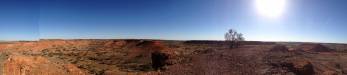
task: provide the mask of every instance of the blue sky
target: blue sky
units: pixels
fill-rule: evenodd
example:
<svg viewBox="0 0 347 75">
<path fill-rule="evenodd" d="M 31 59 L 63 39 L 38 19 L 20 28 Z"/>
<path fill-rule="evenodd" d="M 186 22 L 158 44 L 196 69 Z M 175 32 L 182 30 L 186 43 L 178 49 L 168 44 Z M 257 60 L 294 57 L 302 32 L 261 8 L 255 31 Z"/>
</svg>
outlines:
<svg viewBox="0 0 347 75">
<path fill-rule="evenodd" d="M 100 39 L 123 39 L 127 38 L 144 39 L 156 39 L 179 40 L 223 40 L 225 32 L 230 28 L 235 29 L 244 34 L 245 40 L 266 41 L 291 41 L 314 42 L 328 42 L 347 43 L 346 35 L 347 21 L 347 5 L 345 0 L 287 0 L 283 13 L 279 17 L 273 18 L 264 17 L 264 15 L 260 15 L 255 6 L 255 0 L 35 0 L 31 1 L 27 0 L 20 1 L 6 0 L 0 0 L 0 40 L 27 40 L 48 39 L 79 39 L 83 38 Z"/>
<path fill-rule="evenodd" d="M 39 33 L 38 35 L 39 28 L 38 30 L 39 24 L 38 26 L 39 10 L 39 6 L 38 2 L 26 1 L 11 1 L 9 0 L 5 1 L 1 0 L 0 3 L 0 40 L 30 40 L 39 38 Z"/>
</svg>

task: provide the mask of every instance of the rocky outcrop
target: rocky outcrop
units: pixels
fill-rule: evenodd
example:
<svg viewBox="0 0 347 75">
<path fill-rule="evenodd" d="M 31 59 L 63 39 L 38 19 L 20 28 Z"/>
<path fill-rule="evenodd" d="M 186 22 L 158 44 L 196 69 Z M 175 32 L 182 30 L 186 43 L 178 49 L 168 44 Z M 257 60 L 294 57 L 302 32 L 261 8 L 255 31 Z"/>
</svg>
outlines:
<svg viewBox="0 0 347 75">
<path fill-rule="evenodd" d="M 297 50 L 307 52 L 335 52 L 335 50 L 329 48 L 323 45 L 319 44 L 302 44 L 298 46 L 297 49 Z"/>
<path fill-rule="evenodd" d="M 288 48 L 286 46 L 282 45 L 275 45 L 274 47 L 269 50 L 272 52 L 289 52 Z"/>
<path fill-rule="evenodd" d="M 283 64 L 283 65 L 289 69 L 289 70 L 293 72 L 297 75 L 313 75 L 315 74 L 313 66 L 310 61 L 302 59 L 292 59 L 294 60 L 290 60 Z"/>
<path fill-rule="evenodd" d="M 157 51 L 153 52 L 152 52 L 151 56 L 152 64 L 152 68 L 154 68 L 156 70 L 163 69 L 164 66 L 167 65 L 168 55 L 164 53 Z"/>
<path fill-rule="evenodd" d="M 73 65 L 69 64 L 64 66 L 51 62 L 45 58 L 44 57 L 36 56 L 23 56 L 18 55 L 14 56 L 10 56 L 8 59 L 4 64 L 3 75 L 86 75 L 85 72 L 84 72 Z M 68 70 L 65 70 L 66 69 Z"/>
<path fill-rule="evenodd" d="M 167 47 L 160 41 L 142 41 L 134 45 L 137 47 L 132 48 L 129 52 L 129 57 L 128 55 L 127 61 L 132 61 L 136 60 L 141 62 L 128 62 L 131 63 L 138 63 L 132 66 L 136 66 L 143 67 L 140 69 L 150 69 L 145 67 L 151 66 L 149 67 L 153 69 L 154 70 L 164 69 L 162 68 L 166 65 L 172 64 L 173 63 L 168 60 L 174 58 L 173 56 L 173 52 Z"/>
</svg>

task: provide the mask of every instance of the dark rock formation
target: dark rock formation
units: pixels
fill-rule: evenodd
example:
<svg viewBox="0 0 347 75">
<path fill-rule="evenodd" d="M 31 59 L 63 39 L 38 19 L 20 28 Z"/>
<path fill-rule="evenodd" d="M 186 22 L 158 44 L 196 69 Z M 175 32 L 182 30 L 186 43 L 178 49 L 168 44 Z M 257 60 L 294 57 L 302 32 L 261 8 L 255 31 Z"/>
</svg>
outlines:
<svg viewBox="0 0 347 75">
<path fill-rule="evenodd" d="M 167 54 L 156 51 L 157 52 L 153 52 L 151 55 L 152 63 L 152 67 L 156 70 L 163 69 L 163 67 L 167 64 L 168 56 Z"/>
</svg>

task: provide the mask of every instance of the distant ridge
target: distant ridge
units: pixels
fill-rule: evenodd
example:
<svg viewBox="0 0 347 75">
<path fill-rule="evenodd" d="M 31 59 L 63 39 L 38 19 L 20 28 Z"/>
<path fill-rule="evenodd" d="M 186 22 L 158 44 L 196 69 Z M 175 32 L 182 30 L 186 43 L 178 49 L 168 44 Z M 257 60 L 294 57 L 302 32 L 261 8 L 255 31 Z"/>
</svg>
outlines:
<svg viewBox="0 0 347 75">
<path fill-rule="evenodd" d="M 62 40 L 161 40 L 165 41 L 163 40 L 168 41 L 180 41 L 195 42 L 224 42 L 224 40 L 177 40 L 161 39 L 39 39 L 37 40 L 0 40 L 0 42 L 28 42 L 43 41 L 47 41 Z M 257 41 L 251 40 L 253 41 L 244 41 L 247 43 L 270 43 L 285 44 L 295 44 L 306 43 L 319 44 L 317 43 L 322 44 L 347 44 L 347 43 L 338 43 L 322 42 L 306 42 L 290 41 Z"/>
</svg>

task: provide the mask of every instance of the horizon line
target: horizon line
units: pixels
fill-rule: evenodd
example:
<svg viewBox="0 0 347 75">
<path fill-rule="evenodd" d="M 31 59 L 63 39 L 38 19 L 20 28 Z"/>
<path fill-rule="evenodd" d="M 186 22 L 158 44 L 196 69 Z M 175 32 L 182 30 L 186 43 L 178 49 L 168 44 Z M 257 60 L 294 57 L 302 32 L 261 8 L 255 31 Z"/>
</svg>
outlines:
<svg viewBox="0 0 347 75">
<path fill-rule="evenodd" d="M 117 38 L 119 39 L 113 38 L 76 38 L 72 39 L 64 38 L 66 39 L 62 38 L 45 38 L 43 39 L 27 40 L 0 40 L 0 42 L 33 42 L 37 41 L 50 40 L 161 40 L 166 41 L 164 40 L 169 41 L 226 41 L 224 40 L 217 40 L 209 39 L 211 40 L 205 39 L 196 39 L 198 40 L 192 39 L 185 39 L 187 40 L 180 39 L 182 40 L 178 39 L 152 39 L 144 38 L 146 39 L 134 38 Z M 337 42 L 322 42 L 306 41 L 268 41 L 252 40 L 247 40 L 245 41 L 250 41 L 265 42 L 280 42 L 284 43 L 282 42 L 287 43 L 285 42 L 290 43 L 325 43 L 340 44 L 347 44 L 347 43 Z"/>
</svg>

